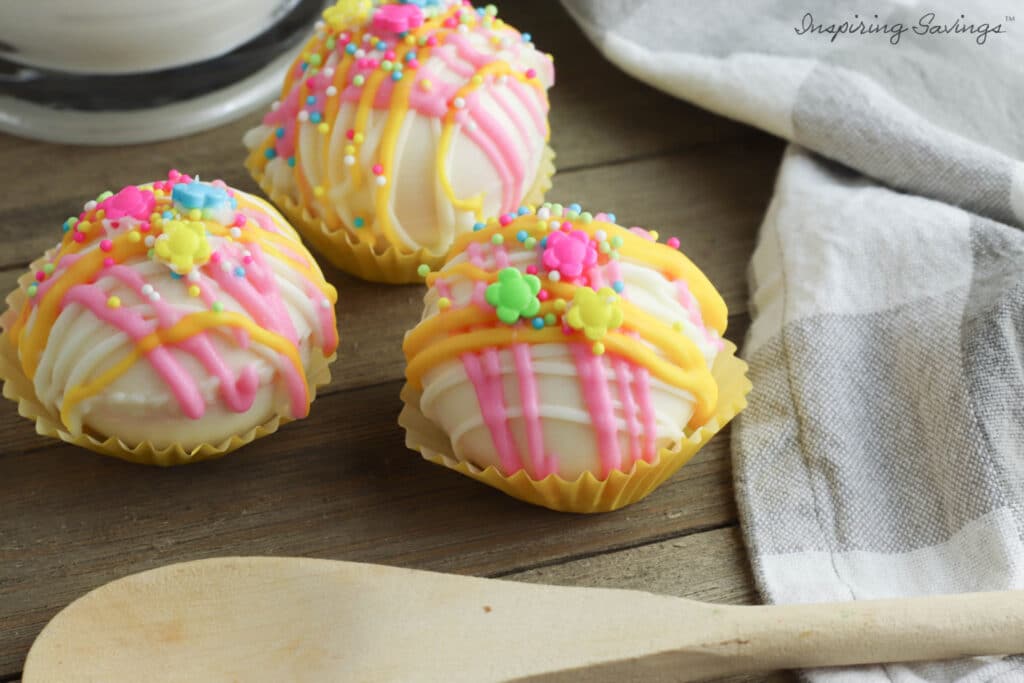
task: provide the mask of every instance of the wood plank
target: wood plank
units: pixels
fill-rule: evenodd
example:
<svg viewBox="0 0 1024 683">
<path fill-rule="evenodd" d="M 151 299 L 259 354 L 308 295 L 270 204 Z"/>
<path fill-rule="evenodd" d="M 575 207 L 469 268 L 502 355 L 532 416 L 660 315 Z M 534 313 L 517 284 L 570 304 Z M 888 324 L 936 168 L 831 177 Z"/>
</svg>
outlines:
<svg viewBox="0 0 1024 683">
<path fill-rule="evenodd" d="M 739 527 L 731 526 L 619 551 L 562 563 L 558 565 L 509 574 L 505 578 L 518 581 L 559 585 L 632 589 L 708 602 L 728 604 L 758 604 Z M 759 681 L 778 683 L 795 681 L 795 677 L 787 673 L 741 676 L 719 679 L 721 683 L 741 683 Z"/>
<path fill-rule="evenodd" d="M 119 576 L 173 562 L 219 555 L 293 555 L 356 560 L 490 576 L 730 523 L 736 516 L 731 488 L 727 433 L 716 437 L 695 459 L 646 500 L 610 515 L 564 515 L 524 504 L 423 460 L 404 448 L 402 432 L 396 428 L 399 383 L 337 393 L 317 400 L 311 417 L 222 460 L 168 470 L 136 466 L 60 444 L 29 453 L 7 452 L 0 458 L 0 481 L 11 482 L 0 499 L 0 672 L 17 672 L 33 636 L 56 611 L 82 593 Z"/>
</svg>

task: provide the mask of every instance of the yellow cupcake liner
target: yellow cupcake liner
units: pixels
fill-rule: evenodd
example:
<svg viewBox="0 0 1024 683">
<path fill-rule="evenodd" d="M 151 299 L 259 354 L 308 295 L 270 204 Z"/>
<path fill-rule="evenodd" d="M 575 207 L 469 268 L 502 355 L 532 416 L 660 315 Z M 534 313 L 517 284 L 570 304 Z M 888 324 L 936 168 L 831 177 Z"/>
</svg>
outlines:
<svg viewBox="0 0 1024 683">
<path fill-rule="evenodd" d="M 377 240 L 373 243 L 359 242 L 347 228 L 333 229 L 313 215 L 290 196 L 275 189 L 264 173 L 266 158 L 254 152 L 249 155 L 245 165 L 266 196 L 282 211 L 292 224 L 312 246 L 336 267 L 364 280 L 392 284 L 420 283 L 422 279 L 417 272 L 420 265 L 425 264 L 436 271 L 444 264 L 447 254 L 436 254 L 424 249 L 412 251 Z M 555 172 L 555 152 L 546 145 L 541 165 L 533 185 L 524 200 L 523 204 L 540 205 L 552 185 L 551 179 Z"/>
<path fill-rule="evenodd" d="M 604 481 L 587 472 L 571 482 L 552 474 L 540 481 L 532 479 L 523 469 L 511 476 L 505 476 L 492 465 L 484 469 L 455 459 L 450 441 L 443 431 L 420 412 L 419 405 L 420 392 L 406 384 L 402 391 L 403 408 L 398 422 L 406 431 L 406 445 L 430 462 L 456 471 L 523 501 L 561 512 L 596 513 L 613 511 L 643 499 L 685 464 L 717 433 L 746 406 L 746 397 L 752 386 L 746 375 L 747 364 L 735 356 L 736 346 L 727 341 L 711 368 L 719 388 L 719 399 L 715 413 L 704 425 L 688 433 L 671 447 L 662 449 L 654 463 L 639 460 L 629 472 L 614 471 Z"/>
<path fill-rule="evenodd" d="M 103 454 L 140 464 L 162 466 L 172 466 L 219 458 L 259 438 L 276 432 L 278 428 L 292 419 L 278 415 L 240 435 L 234 435 L 218 443 L 206 443 L 187 449 L 178 443 L 160 447 L 146 441 L 133 446 L 113 437 L 101 438 L 88 434 L 75 435 L 69 432 L 56 412 L 43 405 L 36 395 L 32 381 L 25 375 L 19 359 L 16 346 L 7 331 L 26 303 L 27 299 L 24 289 L 32 280 L 32 273 L 50 258 L 52 250 L 33 263 L 28 272 L 18 279 L 19 287 L 7 297 L 8 308 L 0 318 L 0 378 L 3 382 L 3 396 L 17 404 L 19 414 L 35 422 L 36 432 L 42 436 L 50 437 Z M 327 358 L 313 354 L 314 360 L 307 374 L 313 400 L 318 388 L 330 381 L 329 365 L 335 359 L 336 353 Z"/>
</svg>

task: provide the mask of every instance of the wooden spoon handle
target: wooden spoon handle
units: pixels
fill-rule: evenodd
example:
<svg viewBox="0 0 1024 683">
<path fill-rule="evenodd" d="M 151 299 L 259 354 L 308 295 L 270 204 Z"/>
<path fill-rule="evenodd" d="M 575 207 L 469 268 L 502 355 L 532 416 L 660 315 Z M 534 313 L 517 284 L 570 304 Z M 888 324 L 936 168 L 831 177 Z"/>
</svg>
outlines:
<svg viewBox="0 0 1024 683">
<path fill-rule="evenodd" d="M 704 605 L 706 636 L 694 645 L 691 638 L 683 648 L 653 653 L 647 656 L 521 679 L 525 681 L 550 683 L 575 680 L 585 671 L 588 681 L 610 683 L 628 678 L 656 681 L 691 681 L 734 674 L 787 669 L 952 659 L 968 656 L 1017 654 L 1024 652 L 1024 591 L 1013 591 L 825 604 L 746 607 Z M 651 625 L 652 629 L 679 627 L 671 618 Z M 686 618 L 693 619 L 692 605 L 686 605 Z"/>
<path fill-rule="evenodd" d="M 1024 591 L 935 596 L 879 601 L 863 601 L 825 605 L 795 605 L 756 607 L 743 612 L 733 625 L 737 633 L 747 633 L 739 640 L 749 640 L 751 661 L 762 661 L 774 668 L 804 667 L 949 659 L 974 655 L 1003 655 L 1024 652 Z M 722 644 L 722 652 L 732 657 L 744 657 L 745 645 Z"/>
</svg>

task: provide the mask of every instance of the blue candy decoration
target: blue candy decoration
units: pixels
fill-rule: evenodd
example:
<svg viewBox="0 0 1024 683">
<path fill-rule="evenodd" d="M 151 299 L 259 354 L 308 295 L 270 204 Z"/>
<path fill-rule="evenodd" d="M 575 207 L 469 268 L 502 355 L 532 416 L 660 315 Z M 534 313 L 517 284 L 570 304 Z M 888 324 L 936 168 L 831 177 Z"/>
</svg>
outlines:
<svg viewBox="0 0 1024 683">
<path fill-rule="evenodd" d="M 174 186 L 172 197 L 175 204 L 187 209 L 216 209 L 231 206 L 231 199 L 225 189 L 200 181 L 194 181 L 187 184 L 182 183 Z"/>
</svg>

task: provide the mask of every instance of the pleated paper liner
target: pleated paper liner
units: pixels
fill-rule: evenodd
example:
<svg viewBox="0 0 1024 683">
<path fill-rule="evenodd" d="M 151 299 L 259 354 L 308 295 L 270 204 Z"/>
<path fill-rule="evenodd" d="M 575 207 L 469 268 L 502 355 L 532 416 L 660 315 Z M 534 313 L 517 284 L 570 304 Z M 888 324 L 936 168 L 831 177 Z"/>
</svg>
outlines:
<svg viewBox="0 0 1024 683">
<path fill-rule="evenodd" d="M 420 452 L 424 459 L 456 471 L 523 501 L 562 512 L 593 513 L 613 511 L 643 499 L 685 464 L 746 405 L 746 396 L 752 388 L 746 374 L 747 364 L 735 356 L 736 346 L 726 340 L 725 347 L 715 360 L 711 371 L 719 386 L 719 400 L 715 413 L 706 424 L 686 435 L 671 447 L 660 451 L 656 462 L 638 461 L 629 472 L 613 471 L 606 480 L 600 480 L 591 473 L 585 473 L 572 482 L 551 474 L 543 480 L 533 480 L 523 469 L 511 476 L 505 476 L 492 466 L 482 469 L 454 458 L 451 444 L 446 434 L 419 411 L 420 392 L 413 389 L 407 384 L 402 391 L 404 406 L 398 422 L 406 431 L 406 446 Z"/>
<path fill-rule="evenodd" d="M 267 161 L 258 147 L 247 157 L 246 166 L 264 193 L 286 216 L 292 224 L 312 246 L 336 267 L 364 280 L 392 284 L 420 283 L 422 279 L 417 272 L 420 265 L 424 264 L 437 271 L 443 264 L 447 254 L 435 254 L 425 250 L 409 251 L 384 242 L 379 238 L 372 243 L 359 243 L 347 228 L 332 229 L 289 196 L 276 190 L 263 172 Z M 555 172 L 554 151 L 548 146 L 545 150 L 540 169 L 532 187 L 523 201 L 524 204 L 540 205 L 552 184 L 551 179 Z"/>
<path fill-rule="evenodd" d="M 19 279 L 19 287 L 7 297 L 8 310 L 0 317 L 0 378 L 3 382 L 3 396 L 18 404 L 19 414 L 35 422 L 37 433 L 43 436 L 55 438 L 99 453 L 146 465 L 171 466 L 219 458 L 259 438 L 273 433 L 291 419 L 278 416 L 240 435 L 233 435 L 219 443 L 205 443 L 189 449 L 177 444 L 158 447 L 148 442 L 131 445 L 113 437 L 99 438 L 89 434 L 76 435 L 69 432 L 58 415 L 40 402 L 35 392 L 33 384 L 23 371 L 14 342 L 6 332 L 27 301 L 23 288 L 32 280 L 32 275 L 49 257 L 49 253 L 34 263 L 27 273 Z M 318 357 L 309 373 L 309 384 L 314 399 L 318 387 L 330 382 L 329 364 L 335 359 L 333 355 L 329 358 Z"/>
</svg>

